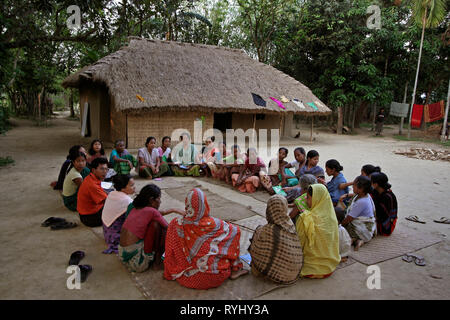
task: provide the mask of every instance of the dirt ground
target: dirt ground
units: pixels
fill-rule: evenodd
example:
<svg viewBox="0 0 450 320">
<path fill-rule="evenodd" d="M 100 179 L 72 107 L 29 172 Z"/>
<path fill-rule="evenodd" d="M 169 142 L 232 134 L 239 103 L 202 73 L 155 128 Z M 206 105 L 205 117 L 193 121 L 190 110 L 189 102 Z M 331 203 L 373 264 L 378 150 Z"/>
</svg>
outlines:
<svg viewBox="0 0 450 320">
<path fill-rule="evenodd" d="M 90 140 L 80 136 L 80 122 L 70 121 L 62 117 L 49 121 L 49 127 L 36 127 L 31 121 L 13 119 L 14 127 L 0 138 L 1 146 L 0 157 L 12 156 L 16 164 L 0 168 L 0 189 L 1 209 L 0 240 L 3 245 L 0 257 L 0 299 L 145 299 L 116 255 L 101 254 L 106 244 L 89 228 L 81 225 L 78 217 L 64 207 L 59 192 L 51 189 L 48 184 L 56 178 L 70 146 L 79 143 L 88 147 Z M 385 130 L 385 137 L 375 137 L 365 128 L 359 134 L 340 136 L 320 131 L 315 134 L 315 141 L 310 144 L 308 135 L 299 139 L 285 139 L 279 144 L 289 147 L 288 160 L 292 160 L 294 146 L 302 146 L 307 150 L 316 149 L 320 155 L 319 165 L 324 166 L 326 160 L 336 158 L 343 165 L 345 177 L 350 180 L 359 175 L 361 166 L 369 163 L 379 165 L 388 175 L 399 203 L 399 217 L 398 224 L 402 227 L 434 234 L 442 238 L 442 242 L 418 251 L 427 260 L 427 266 L 421 267 L 407 263 L 397 258 L 378 264 L 381 270 L 381 290 L 369 290 L 365 284 L 368 277 L 366 265 L 357 263 L 335 272 L 332 277 L 322 280 L 300 280 L 293 286 L 277 290 L 259 297 L 263 299 L 450 299 L 450 259 L 450 225 L 436 223 L 432 220 L 445 216 L 450 219 L 449 187 L 450 183 L 450 162 L 413 159 L 394 154 L 394 150 L 416 147 L 444 148 L 430 143 L 398 141 L 391 137 L 397 130 Z M 82 264 L 91 264 L 94 270 L 80 290 L 70 290 L 65 286 L 68 275 L 66 269 L 70 253 L 77 249 L 87 252 Z M 51 216 L 62 217 L 80 224 L 75 229 L 54 231 L 40 226 L 41 222 Z M 411 214 L 420 216 L 427 224 L 418 224 L 404 219 Z M 233 201 L 246 201 L 248 197 L 231 190 L 228 196 L 234 194 Z M 167 208 L 176 202 L 165 195 L 162 206 Z M 137 150 L 129 150 L 135 154 Z M 209 189 L 214 192 L 214 186 Z"/>
</svg>

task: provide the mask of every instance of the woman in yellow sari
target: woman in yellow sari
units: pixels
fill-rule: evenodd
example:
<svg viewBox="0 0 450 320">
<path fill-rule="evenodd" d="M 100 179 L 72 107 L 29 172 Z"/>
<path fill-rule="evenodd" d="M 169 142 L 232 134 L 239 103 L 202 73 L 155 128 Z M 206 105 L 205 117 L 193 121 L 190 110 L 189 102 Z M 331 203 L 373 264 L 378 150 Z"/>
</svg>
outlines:
<svg viewBox="0 0 450 320">
<path fill-rule="evenodd" d="M 340 261 L 339 248 L 339 237 L 338 224 L 332 201 L 327 188 L 321 184 L 314 184 L 309 187 L 306 200 L 310 209 L 302 213 L 297 220 L 296 227 L 303 251 L 304 259 L 301 276 L 311 278 L 325 278 L 331 275 Z"/>
</svg>

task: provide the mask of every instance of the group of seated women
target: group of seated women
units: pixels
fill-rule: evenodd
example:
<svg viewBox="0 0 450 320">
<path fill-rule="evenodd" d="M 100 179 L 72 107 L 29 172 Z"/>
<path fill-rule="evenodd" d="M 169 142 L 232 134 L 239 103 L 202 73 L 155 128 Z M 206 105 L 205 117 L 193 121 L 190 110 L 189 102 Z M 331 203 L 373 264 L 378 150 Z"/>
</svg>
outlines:
<svg viewBox="0 0 450 320">
<path fill-rule="evenodd" d="M 373 165 L 363 165 L 360 175 L 349 183 L 342 174 L 343 168 L 336 159 L 327 160 L 324 171 L 319 165 L 319 153 L 313 149 L 307 153 L 300 147 L 294 149 L 294 162 L 287 162 L 288 149 L 282 147 L 267 167 L 252 147 L 243 155 L 235 144 L 228 153 L 225 142 L 215 148 L 214 137 L 208 138 L 203 152 L 199 155 L 189 142 L 189 136 L 183 135 L 181 144 L 171 151 L 170 137 L 165 137 L 159 149 L 153 136 L 146 140 L 145 147 L 138 150 L 137 159 L 126 150 L 124 141 L 117 141 L 108 162 L 101 140 L 92 141 L 88 154 L 80 145 L 72 147 L 62 167 L 58 181 L 52 184 L 55 189 L 62 188 L 63 204 L 72 211 L 78 211 L 81 223 L 91 227 L 102 226 L 107 249 L 102 253 L 116 253 L 124 264 L 133 272 L 143 272 L 151 267 L 155 269 L 164 268 L 164 277 L 189 288 L 206 289 L 219 286 L 226 278 L 234 279 L 247 273 L 239 257 L 244 248 L 239 247 L 240 227 L 209 215 L 215 209 L 209 207 L 205 194 L 198 188 L 188 191 L 185 202 L 185 210 L 171 209 L 161 211 L 161 190 L 154 184 L 147 184 L 133 200 L 136 189 L 130 172 L 133 167 L 141 178 L 151 179 L 165 175 L 196 176 L 202 174 L 225 181 L 241 192 L 253 193 L 260 187 L 272 194 L 267 203 L 266 216 L 267 224 L 257 228 L 248 249 L 251 256 L 251 272 L 256 276 L 262 276 L 278 283 L 292 283 L 301 277 L 322 278 L 330 276 L 340 262 L 348 256 L 352 243 L 357 250 L 376 235 L 390 235 L 395 229 L 397 218 L 397 202 L 386 175 Z M 101 183 L 110 175 L 114 189 L 104 190 Z M 164 216 L 176 212 L 179 216 L 168 223 Z M 332 179 L 325 181 L 325 172 Z M 351 185 L 354 193 L 348 192 Z"/>
</svg>

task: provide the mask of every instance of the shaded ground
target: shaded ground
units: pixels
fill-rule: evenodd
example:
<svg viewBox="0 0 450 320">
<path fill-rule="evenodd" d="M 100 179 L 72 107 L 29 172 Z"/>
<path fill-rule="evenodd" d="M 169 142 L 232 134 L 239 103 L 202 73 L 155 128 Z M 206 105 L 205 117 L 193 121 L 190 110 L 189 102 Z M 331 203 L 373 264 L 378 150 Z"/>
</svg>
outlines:
<svg viewBox="0 0 450 320">
<path fill-rule="evenodd" d="M 41 222 L 51 216 L 60 216 L 79 223 L 78 217 L 64 208 L 59 192 L 52 190 L 49 186 L 50 181 L 55 180 L 70 146 L 78 142 L 88 147 L 90 140 L 80 137 L 79 122 L 62 119 L 54 119 L 47 128 L 33 126 L 32 122 L 24 120 L 14 120 L 15 127 L 0 138 L 2 147 L 0 157 L 12 156 L 16 164 L 0 168 L 0 188 L 1 210 L 0 239 L 3 245 L 0 261 L 0 299 L 140 299 L 144 298 L 116 256 L 101 254 L 106 245 L 91 229 L 81 225 L 71 230 L 52 231 L 39 226 Z M 428 263 L 425 268 L 403 262 L 400 257 L 379 264 L 382 276 L 381 290 L 370 290 L 365 286 L 368 276 L 365 265 L 357 263 L 338 271 L 330 278 L 323 280 L 300 280 L 296 285 L 263 295 L 262 299 L 449 299 L 450 259 L 449 241 L 450 225 L 433 223 L 433 219 L 445 216 L 450 217 L 449 206 L 450 166 L 448 162 L 413 159 L 394 154 L 394 150 L 418 147 L 442 148 L 434 144 L 393 140 L 390 135 L 396 133 L 395 129 L 385 131 L 386 137 L 371 137 L 367 130 L 356 136 L 340 136 L 318 131 L 314 143 L 309 143 L 309 134 L 299 140 L 291 139 L 283 140 L 282 145 L 288 146 L 290 151 L 288 160 L 293 159 L 293 147 L 299 145 L 308 150 L 314 148 L 320 153 L 319 165 L 324 166 L 325 161 L 332 158 L 338 159 L 344 168 L 344 174 L 349 181 L 358 175 L 363 164 L 372 163 L 380 166 L 388 175 L 399 202 L 399 223 L 404 227 L 439 235 L 445 241 L 419 251 Z M 66 268 L 70 253 L 76 250 L 84 250 L 87 254 L 82 263 L 93 265 L 94 270 L 80 290 L 68 290 L 66 286 Z M 217 187 L 223 197 L 245 205 L 249 203 L 264 211 L 265 204 L 229 189 L 225 194 Z M 164 194 L 163 207 L 180 206 L 180 202 Z M 424 225 L 406 221 L 405 216 L 416 214 L 428 223 Z M 215 192 L 214 185 L 209 185 L 209 190 Z"/>
</svg>

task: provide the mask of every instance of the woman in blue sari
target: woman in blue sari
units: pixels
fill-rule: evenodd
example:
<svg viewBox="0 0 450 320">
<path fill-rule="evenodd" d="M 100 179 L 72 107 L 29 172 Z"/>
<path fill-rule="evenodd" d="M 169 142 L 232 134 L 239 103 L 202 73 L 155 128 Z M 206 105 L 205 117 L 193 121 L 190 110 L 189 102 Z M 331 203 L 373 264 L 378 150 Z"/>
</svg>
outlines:
<svg viewBox="0 0 450 320">
<path fill-rule="evenodd" d="M 315 150 L 310 150 L 307 154 L 307 159 L 305 164 L 300 170 L 299 176 L 301 177 L 305 174 L 311 174 L 315 176 L 318 180 L 318 182 L 323 183 L 325 182 L 325 174 L 323 169 L 319 165 L 318 167 L 319 157 L 319 153 Z"/>
</svg>

